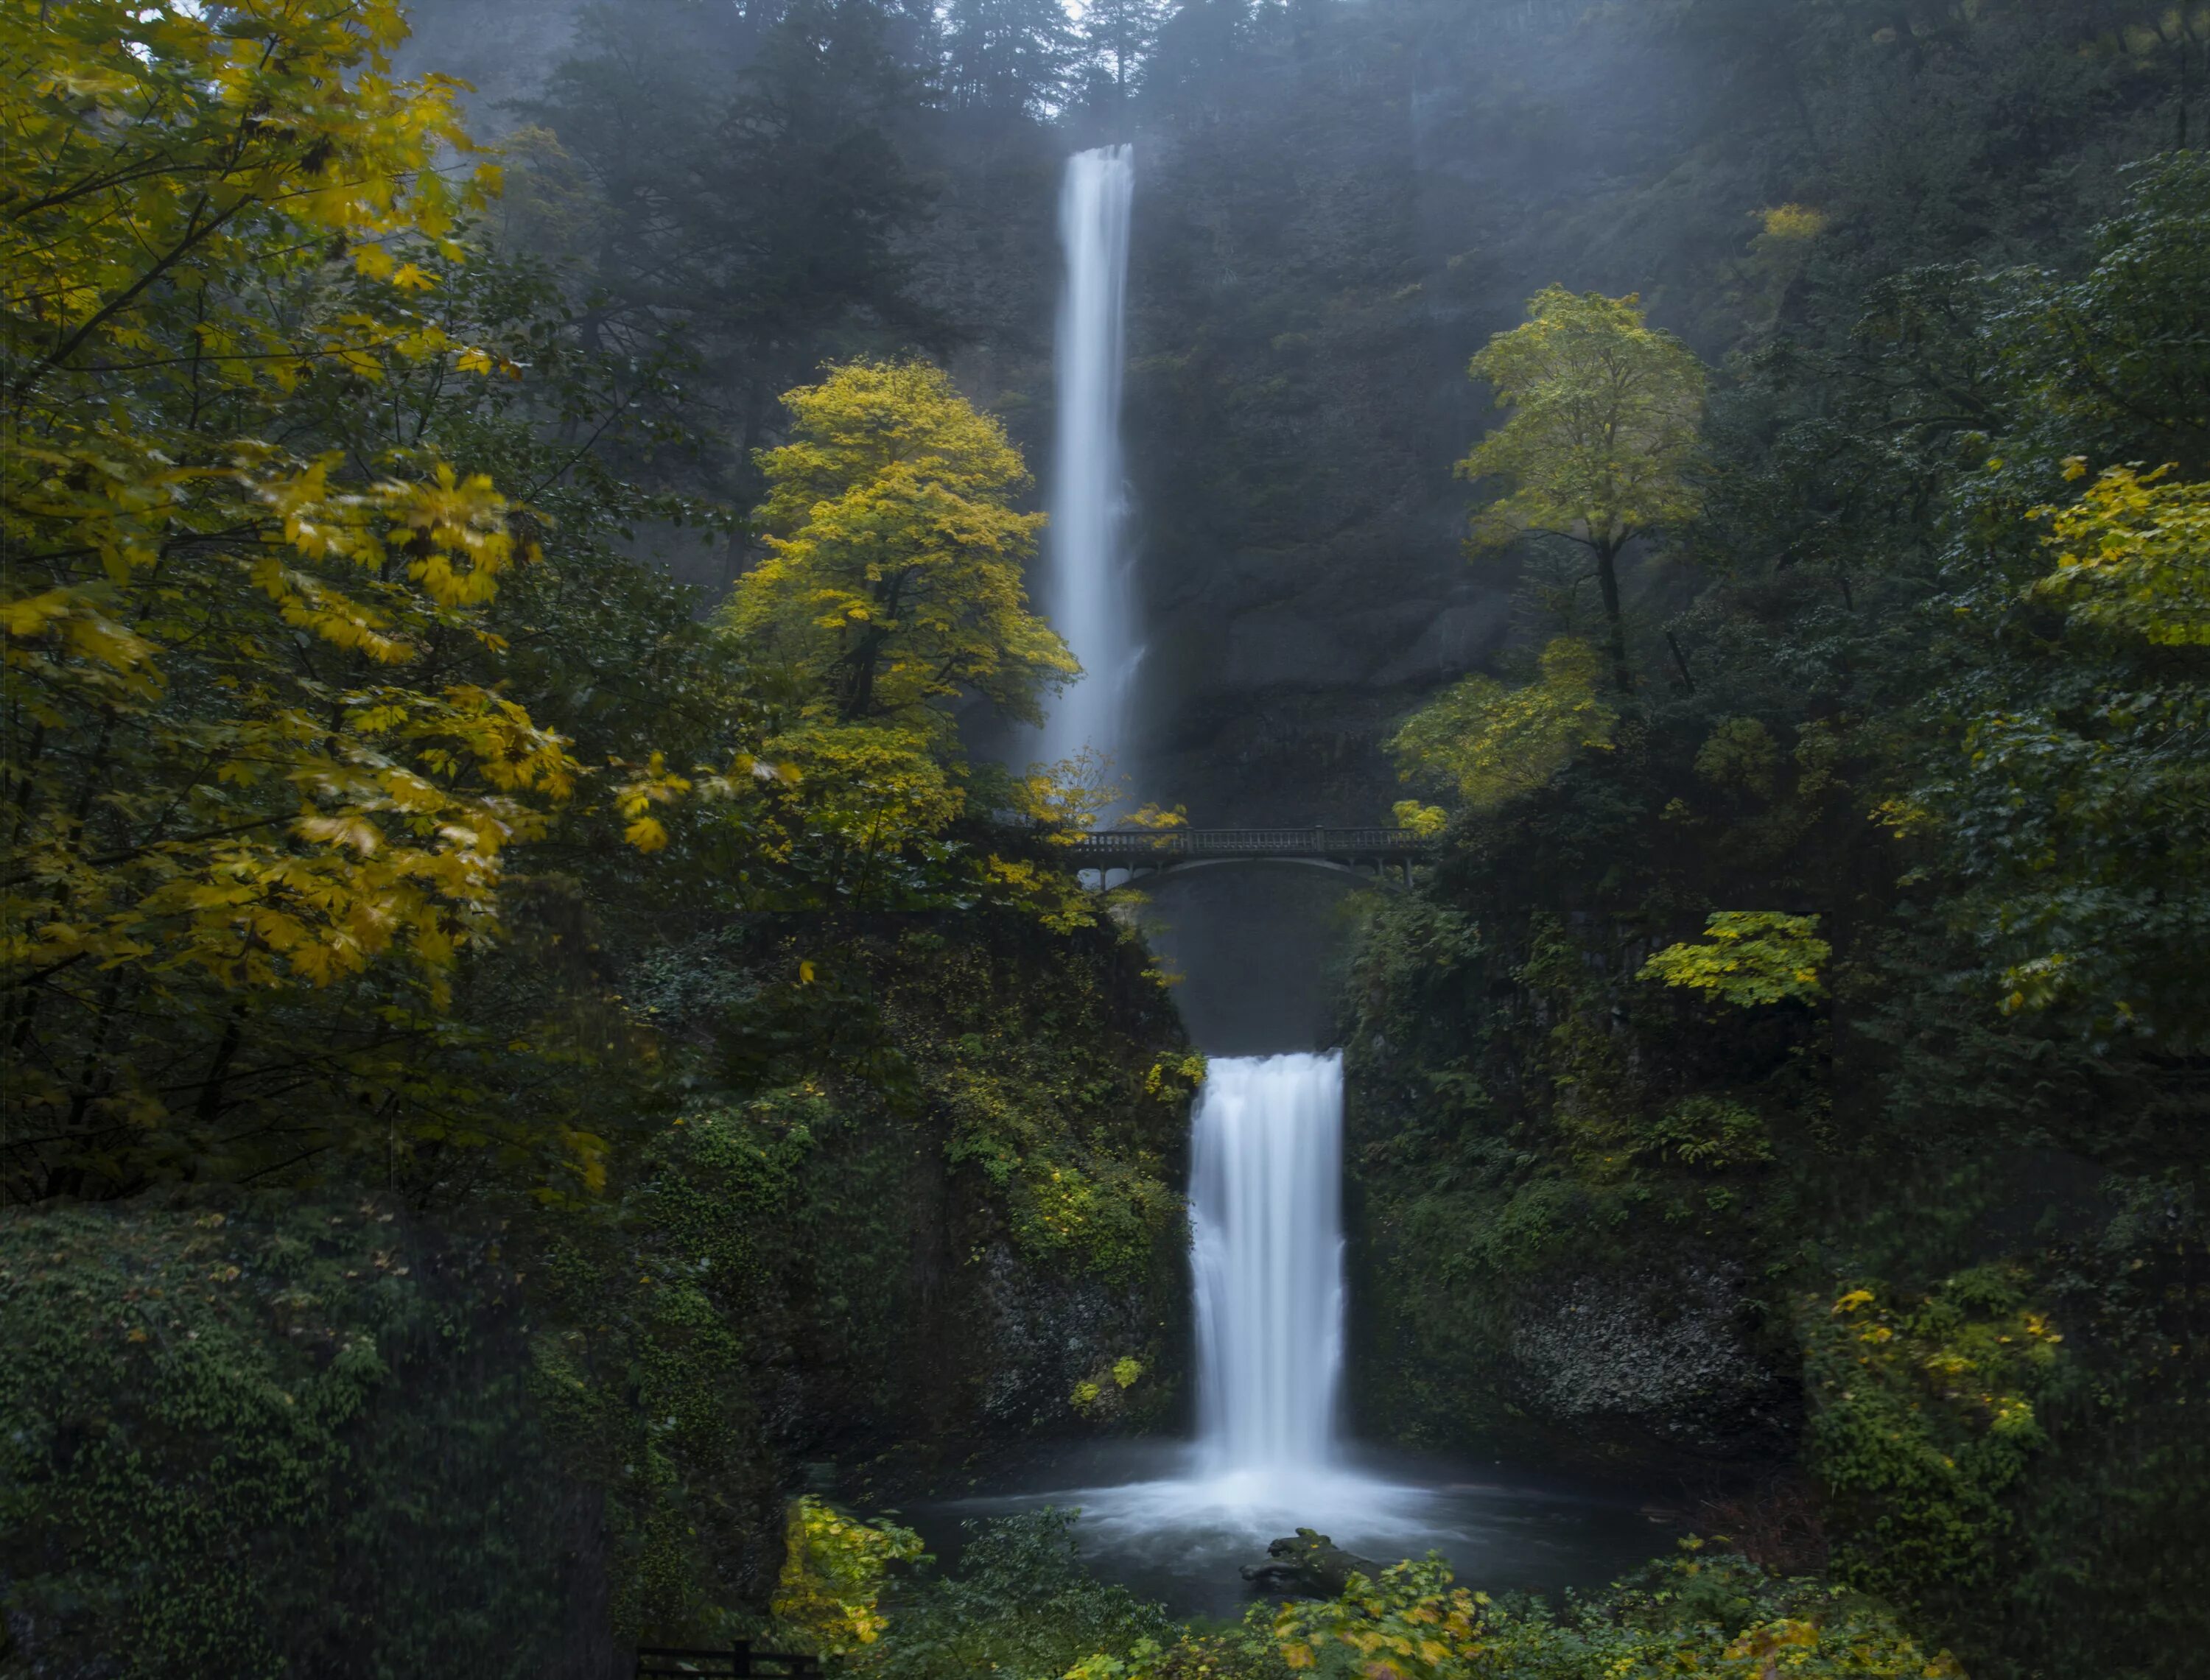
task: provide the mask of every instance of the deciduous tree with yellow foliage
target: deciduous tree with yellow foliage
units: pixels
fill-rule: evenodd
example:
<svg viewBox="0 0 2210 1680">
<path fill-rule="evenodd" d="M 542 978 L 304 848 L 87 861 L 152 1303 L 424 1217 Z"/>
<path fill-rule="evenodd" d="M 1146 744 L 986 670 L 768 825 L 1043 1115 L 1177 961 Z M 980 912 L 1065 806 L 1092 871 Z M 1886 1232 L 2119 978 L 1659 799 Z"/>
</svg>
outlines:
<svg viewBox="0 0 2210 1680">
<path fill-rule="evenodd" d="M 10 1059 L 8 1178 L 28 1192 L 130 1183 L 154 1156 L 196 1170 L 239 1146 L 226 1097 L 268 1000 L 369 979 L 351 998 L 355 1043 L 384 1042 L 442 994 L 459 953 L 493 931 L 504 854 L 572 792 L 578 768 L 566 742 L 471 670 L 467 653 L 497 644 L 483 615 L 504 576 L 532 556 L 500 491 L 417 448 L 360 457 L 317 430 L 300 394 L 337 381 L 366 402 L 396 369 L 432 358 L 459 381 L 504 377 L 501 358 L 453 336 L 420 303 L 461 252 L 457 218 L 497 184 L 460 128 L 448 80 L 395 81 L 387 57 L 406 32 L 393 0 L 245 0 L 224 5 L 10 3 L 0 10 L 0 334 L 8 443 L 0 481 L 5 549 L 4 1009 Z M 389 1068 L 355 1083 L 353 1101 L 373 1113 L 403 1081 Z"/>
<path fill-rule="evenodd" d="M 761 457 L 770 493 L 760 513 L 768 531 L 769 557 L 740 583 L 727 622 L 802 672 L 817 695 L 816 708 L 846 723 L 891 723 L 948 740 L 947 701 L 965 691 L 984 695 L 1018 720 L 1041 721 L 1040 699 L 1079 672 L 1060 638 L 1029 608 L 1022 575 L 1043 516 L 1017 511 L 1012 500 L 1030 484 L 1023 461 L 996 420 L 975 410 L 941 370 L 920 362 L 854 364 L 783 398 L 794 417 L 793 442 Z"/>
<path fill-rule="evenodd" d="M 1583 749 L 1609 750 L 1618 715 L 1599 695 L 1600 658 L 1586 643 L 1563 636 L 1550 642 L 1541 656 L 1537 681 L 1516 689 L 1480 674 L 1460 680 L 1408 720 L 1388 744 L 1404 780 L 1451 792 L 1473 810 L 1489 810 L 1540 789 Z M 1426 826 L 1416 806 L 1399 805 L 1398 816 L 1415 828 Z"/>
<path fill-rule="evenodd" d="M 1490 383 L 1512 417 L 1458 464 L 1462 477 L 1503 480 L 1507 491 L 1476 515 L 1472 539 L 1477 547 L 1498 547 L 1530 531 L 1567 538 L 1592 551 L 1609 630 L 1613 681 L 1623 693 L 1632 688 L 1616 562 L 1629 541 L 1653 527 L 1688 518 L 1700 503 L 1690 474 L 1696 456 L 1706 375 L 1693 352 L 1671 335 L 1647 326 L 1638 296 L 1613 298 L 1551 286 L 1531 298 L 1526 323 L 1497 336 L 1471 361 L 1470 374 Z"/>
</svg>

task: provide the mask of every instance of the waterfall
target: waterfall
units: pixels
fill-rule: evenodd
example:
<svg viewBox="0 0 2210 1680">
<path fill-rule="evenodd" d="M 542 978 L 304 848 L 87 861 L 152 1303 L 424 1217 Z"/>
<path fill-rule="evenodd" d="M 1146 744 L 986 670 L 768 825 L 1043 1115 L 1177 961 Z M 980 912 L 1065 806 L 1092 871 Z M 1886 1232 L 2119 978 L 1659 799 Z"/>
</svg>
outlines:
<svg viewBox="0 0 2210 1680">
<path fill-rule="evenodd" d="M 1612 1578 L 1648 1550 L 1649 1521 L 1637 1503 L 1605 1504 L 1558 1489 L 1509 1486 L 1469 1466 L 1432 1464 L 1408 1480 L 1411 1460 L 1380 1458 L 1337 1433 L 1337 1405 L 1345 1358 L 1345 1265 L 1342 1224 L 1343 1056 L 1334 1052 L 1212 1058 L 1193 1119 L 1190 1194 L 1197 1346 L 1198 1440 L 1142 1453 L 1128 1442 L 1087 1460 L 1109 1480 L 960 1502 L 942 1508 L 971 1516 L 1070 1505 L 1078 1510 L 1084 1557 L 1137 1594 L 1223 1618 L 1241 1613 L 1255 1591 L 1272 1597 L 1279 1585 L 1259 1567 L 1272 1541 L 1309 1526 L 1351 1553 L 1383 1562 L 1441 1551 L 1479 1580 L 1545 1588 Z"/>
<path fill-rule="evenodd" d="M 1133 170 L 1132 148 L 1123 145 L 1078 153 L 1067 161 L 1061 192 L 1059 224 L 1066 269 L 1057 335 L 1057 431 L 1044 607 L 1084 670 L 1085 677 L 1063 694 L 1049 715 L 1041 743 L 1048 761 L 1070 758 L 1086 749 L 1116 762 L 1121 752 L 1127 692 L 1138 656 L 1121 543 L 1124 482 L 1120 438 L 1126 284 Z"/>
<path fill-rule="evenodd" d="M 1174 1562 L 1174 1579 L 1217 1563 L 1222 1547 L 1259 1545 L 1301 1524 L 1320 1524 L 1348 1545 L 1364 1537 L 1409 1556 L 1449 1533 L 1427 1522 L 1429 1491 L 1380 1479 L 1361 1467 L 1356 1448 L 1338 1440 L 1336 1414 L 1345 1356 L 1345 1294 L 1342 1211 L 1343 1056 L 1331 1052 L 1213 1058 L 1193 1121 L 1192 1255 L 1198 1347 L 1199 1440 L 1172 1448 L 1174 1473 L 1058 1491 L 1080 1506 L 1086 1534 L 1101 1544 Z M 1124 479 L 1119 434 L 1132 163 L 1130 147 L 1081 152 L 1067 161 L 1059 212 L 1066 269 L 1057 336 L 1057 433 L 1047 569 L 1037 597 L 1086 673 L 1055 705 L 1038 743 L 1048 759 L 1066 759 L 1089 750 L 1124 770 L 1128 702 L 1141 658 L 1122 540 Z"/>
<path fill-rule="evenodd" d="M 1345 1267 L 1342 1224 L 1343 1056 L 1337 1051 L 1211 1059 L 1193 1118 L 1190 1188 L 1199 1424 L 1197 1442 L 1172 1449 L 1171 1474 L 1056 1490 L 1050 1499 L 1079 1507 L 1086 1540 L 1132 1566 L 1149 1595 L 1174 1592 L 1301 1526 L 1315 1526 L 1350 1550 L 1393 1559 L 1468 1540 L 1466 1531 L 1442 1520 L 1434 1489 L 1373 1474 L 1367 1456 L 1337 1434 L 1337 1409 L 1345 1358 Z"/>
<path fill-rule="evenodd" d="M 1333 1455 L 1335 1406 L 1344 1355 L 1344 1282 L 1340 1198 L 1343 1075 L 1340 1052 L 1214 1059 L 1194 1118 L 1192 1204 L 1201 1453 L 1213 1473 L 1295 1477 L 1325 1468 Z"/>
</svg>

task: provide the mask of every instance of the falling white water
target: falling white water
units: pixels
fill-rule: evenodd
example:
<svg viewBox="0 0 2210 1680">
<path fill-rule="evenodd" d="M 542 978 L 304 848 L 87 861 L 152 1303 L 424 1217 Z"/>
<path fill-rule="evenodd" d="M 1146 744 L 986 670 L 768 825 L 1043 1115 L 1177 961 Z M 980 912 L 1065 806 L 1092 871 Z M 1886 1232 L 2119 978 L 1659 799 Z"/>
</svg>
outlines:
<svg viewBox="0 0 2210 1680">
<path fill-rule="evenodd" d="M 1194 1118 L 1191 1201 L 1199 1431 L 1196 1443 L 1141 1460 L 1153 1478 L 957 1502 L 944 1510 L 982 1516 L 1050 1505 L 1080 1508 L 1083 1551 L 1108 1578 L 1175 1605 L 1175 1614 L 1237 1615 L 1248 1599 L 1241 1566 L 1258 1563 L 1269 1542 L 1309 1526 L 1353 1554 L 1385 1563 L 1440 1550 L 1476 1585 L 1552 1588 L 1610 1578 L 1649 1550 L 1651 1524 L 1638 1510 L 1435 1464 L 1408 1480 L 1403 1459 L 1383 1469 L 1337 1433 L 1337 1404 L 1344 1360 L 1344 1263 L 1341 1213 L 1343 1057 L 1331 1053 L 1212 1059 Z"/>
<path fill-rule="evenodd" d="M 1201 1452 L 1215 1474 L 1247 1472 L 1293 1480 L 1326 1468 L 1332 1457 L 1336 1399 L 1343 1361 L 1344 1280 L 1340 1197 L 1342 1058 L 1335 1052 L 1213 1060 L 1194 1119 L 1192 1207 Z"/>
<path fill-rule="evenodd" d="M 1225 1545 L 1250 1547 L 1303 1525 L 1317 1526 L 1346 1545 L 1364 1542 L 1405 1556 L 1448 1540 L 1453 1531 L 1433 1520 L 1434 1492 L 1362 1473 L 1337 1439 L 1337 1408 L 1344 1360 L 1345 1290 L 1341 1209 L 1343 1064 L 1340 1052 L 1211 1059 L 1193 1119 L 1191 1189 L 1199 1432 L 1181 1476 L 1079 1490 L 1087 1531 L 1102 1545 L 1186 1551 L 1192 1563 Z"/>
<path fill-rule="evenodd" d="M 1067 160 L 1059 211 L 1066 277 L 1059 316 L 1056 361 L 1058 418 L 1044 611 L 1083 666 L 1085 677 L 1062 694 L 1045 726 L 1041 747 L 1047 761 L 1069 759 L 1085 750 L 1116 763 L 1121 756 L 1128 689 L 1138 659 L 1120 534 L 1126 498 L 1120 437 L 1126 286 L 1133 173 L 1132 148 L 1125 145 L 1080 152 Z"/>
<path fill-rule="evenodd" d="M 1195 1443 L 1091 1462 L 1110 1478 L 1101 1484 L 959 1501 L 938 1509 L 966 1516 L 1078 1507 L 1082 1549 L 1104 1575 L 1185 1613 L 1233 1617 L 1248 1602 L 1247 1574 L 1271 1541 L 1308 1526 L 1354 1555 L 1381 1563 L 1441 1551 L 1470 1585 L 1549 1590 L 1610 1579 L 1650 1550 L 1651 1520 L 1634 1504 L 1444 1462 L 1380 1459 L 1341 1436 L 1336 1412 L 1345 1357 L 1344 1247 L 1341 1212 L 1344 1069 L 1340 1052 L 1211 1059 L 1193 1121 L 1191 1203 L 1199 1428 Z"/>
<path fill-rule="evenodd" d="M 1629 1511 L 1633 1532 L 1602 1565 L 1545 1576 L 1544 1556 L 1578 1557 L 1549 1538 L 1567 1520 L 1563 1497 L 1461 1478 L 1464 1470 L 1440 1466 L 1414 1479 L 1339 1437 L 1337 1412 L 1345 1358 L 1344 1243 L 1341 1214 L 1344 1063 L 1332 1053 L 1212 1059 L 1193 1121 L 1191 1201 L 1199 1429 L 1195 1443 L 1150 1443 L 1137 1457 L 1089 1463 L 1102 1484 L 975 1496 L 936 1507 L 945 1518 L 1078 1507 L 1085 1552 L 1146 1597 L 1187 1599 L 1210 1616 L 1237 1613 L 1243 1587 L 1235 1566 L 1256 1560 L 1270 1540 L 1311 1525 L 1355 1553 L 1387 1561 L 1445 1548 L 1501 1585 L 1542 1587 L 1609 1578 L 1646 1551 L 1646 1524 Z M 1124 493 L 1119 429 L 1132 162 L 1128 147 L 1078 154 L 1066 165 L 1060 212 L 1067 273 L 1058 336 L 1058 432 L 1048 571 L 1037 596 L 1086 672 L 1054 708 L 1036 745 L 1054 761 L 1090 751 L 1121 769 L 1130 695 L 1141 659 L 1121 533 Z"/>
</svg>

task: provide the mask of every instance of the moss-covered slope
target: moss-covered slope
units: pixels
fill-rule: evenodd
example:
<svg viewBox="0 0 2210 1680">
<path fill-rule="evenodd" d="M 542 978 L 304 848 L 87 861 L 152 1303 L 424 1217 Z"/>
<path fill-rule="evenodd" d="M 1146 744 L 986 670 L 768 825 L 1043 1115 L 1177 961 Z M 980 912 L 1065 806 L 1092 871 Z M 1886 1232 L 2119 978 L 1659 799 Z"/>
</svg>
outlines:
<svg viewBox="0 0 2210 1680">
<path fill-rule="evenodd" d="M 1179 1158 L 1195 1065 L 1140 948 L 1101 930 L 1054 936 L 1030 921 L 947 914 L 822 930 L 768 924 L 716 930 L 635 968 L 632 988 L 655 1000 L 660 1073 L 637 1114 L 611 1117 L 606 1189 L 585 1205 L 443 1207 L 434 1220 L 383 1189 L 327 1185 L 318 1195 L 179 1189 L 120 1205 L 14 1211 L 0 1220 L 0 1591 L 6 1593 L 5 1672 L 163 1676 L 596 1675 L 633 1638 L 717 1639 L 752 1625 L 781 1563 L 783 1504 L 811 1466 L 835 1460 L 850 1486 L 904 1484 L 1020 1437 L 1156 1423 L 1178 1403 L 1185 1286 Z"/>
</svg>

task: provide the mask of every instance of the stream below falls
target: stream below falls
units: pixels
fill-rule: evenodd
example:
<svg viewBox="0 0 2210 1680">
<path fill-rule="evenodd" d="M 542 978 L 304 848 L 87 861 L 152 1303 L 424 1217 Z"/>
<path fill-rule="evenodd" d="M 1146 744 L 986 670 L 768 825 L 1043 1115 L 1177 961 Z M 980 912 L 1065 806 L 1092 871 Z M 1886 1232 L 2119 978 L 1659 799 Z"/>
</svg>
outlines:
<svg viewBox="0 0 2210 1680">
<path fill-rule="evenodd" d="M 1307 1526 L 1329 1536 L 1343 1549 L 1383 1563 L 1440 1552 L 1463 1583 L 1491 1593 L 1598 1587 L 1664 1551 L 1682 1530 L 1675 1516 L 1628 1488 L 1498 1463 L 1482 1465 L 1346 1448 L 1339 1467 L 1298 1484 L 1258 1485 L 1246 1474 L 1207 1477 L 1198 1449 L 1183 1442 L 1128 1441 L 1088 1447 L 1030 1468 L 998 1488 L 908 1508 L 904 1514 L 947 1572 L 957 1569 L 966 1522 L 1051 1507 L 1081 1511 L 1075 1534 L 1090 1571 L 1181 1616 L 1234 1619 L 1263 1594 L 1242 1580 L 1241 1566 L 1264 1562 L 1267 1543 Z"/>
</svg>

